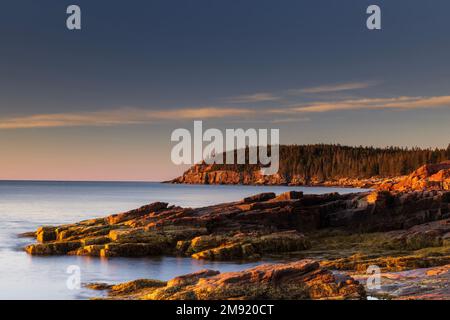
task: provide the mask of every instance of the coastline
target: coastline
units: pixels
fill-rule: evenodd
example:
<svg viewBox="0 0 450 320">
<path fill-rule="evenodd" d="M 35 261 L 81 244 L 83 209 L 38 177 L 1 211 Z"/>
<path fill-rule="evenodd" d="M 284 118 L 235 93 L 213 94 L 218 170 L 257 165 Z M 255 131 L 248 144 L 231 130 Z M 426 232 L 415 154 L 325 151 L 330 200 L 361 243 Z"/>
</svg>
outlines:
<svg viewBox="0 0 450 320">
<path fill-rule="evenodd" d="M 362 189 L 369 189 L 376 188 L 377 182 L 372 184 L 365 181 L 361 181 L 361 183 L 349 184 L 341 184 L 338 182 L 330 181 L 318 183 L 308 184 L 302 184 L 282 183 L 278 184 L 260 183 L 249 183 L 245 184 L 237 183 L 212 183 L 214 184 L 206 183 L 194 183 L 180 182 L 175 182 L 170 180 L 160 182 L 165 184 L 186 185 L 216 185 L 247 186 L 272 186 L 295 187 L 303 187 L 307 188 L 320 187 L 328 188 L 326 187 L 333 187 L 345 189 L 359 188 Z"/>
<path fill-rule="evenodd" d="M 110 299 L 229 299 L 238 297 L 244 299 L 258 299 L 265 297 L 276 299 L 364 299 L 368 296 L 386 299 L 424 299 L 424 292 L 428 292 L 433 299 L 450 299 L 450 290 L 440 288 L 450 278 L 450 191 L 447 186 L 450 175 L 450 163 L 424 166 L 398 181 L 380 184 L 376 190 L 344 194 L 332 193 L 317 195 L 293 191 L 278 194 L 267 192 L 248 197 L 238 201 L 195 208 L 175 206 L 165 202 L 155 202 L 130 211 L 59 226 L 44 226 L 24 236 L 34 236 L 39 243 L 28 245 L 25 250 L 31 255 L 76 255 L 108 258 L 162 256 L 182 257 L 210 261 L 258 261 L 270 259 L 279 264 L 259 265 L 254 268 L 231 273 L 208 270 L 179 276 L 169 281 L 141 280 L 116 285 L 88 284 L 90 288 L 108 290 Z M 388 285 L 376 291 L 364 284 L 367 279 L 367 270 L 374 265 L 382 272 L 382 277 Z M 277 275 L 287 281 L 276 284 L 266 280 Z M 417 286 L 410 280 L 413 275 L 421 286 Z M 256 279 L 250 283 L 241 282 L 248 277 Z M 221 295 L 211 294 L 212 288 Z M 311 291 L 311 286 L 321 289 Z"/>
<path fill-rule="evenodd" d="M 262 175 L 259 169 L 255 169 L 248 171 L 229 170 L 217 169 L 213 165 L 197 164 L 190 168 L 177 178 L 163 182 L 163 183 L 182 184 L 229 185 L 276 186 L 289 186 L 293 187 L 297 186 L 308 187 L 328 187 L 355 188 L 372 189 L 387 183 L 396 183 L 407 177 L 403 175 L 390 177 L 375 176 L 368 178 L 361 178 L 341 177 L 334 179 L 320 179 L 316 177 L 305 178 L 297 175 L 289 176 L 278 174 L 267 176 Z"/>
</svg>

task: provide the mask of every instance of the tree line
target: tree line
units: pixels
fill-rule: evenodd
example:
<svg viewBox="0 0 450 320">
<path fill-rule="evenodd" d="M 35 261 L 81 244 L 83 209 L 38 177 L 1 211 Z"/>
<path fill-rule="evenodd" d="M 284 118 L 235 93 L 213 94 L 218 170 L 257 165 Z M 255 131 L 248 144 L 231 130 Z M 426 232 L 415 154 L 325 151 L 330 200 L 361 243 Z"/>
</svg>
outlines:
<svg viewBox="0 0 450 320">
<path fill-rule="evenodd" d="M 450 146 L 445 149 L 432 149 L 392 147 L 382 148 L 360 146 L 356 147 L 324 144 L 313 144 L 309 145 L 280 145 L 280 166 L 279 173 L 288 179 L 298 175 L 307 181 L 313 178 L 320 180 L 329 180 L 343 178 L 368 178 L 376 176 L 383 177 L 391 177 L 408 174 L 424 164 L 438 163 L 450 159 Z M 228 170 L 245 171 L 255 171 L 256 165 L 224 165 L 216 164 L 213 169 L 220 170 L 226 166 Z"/>
</svg>

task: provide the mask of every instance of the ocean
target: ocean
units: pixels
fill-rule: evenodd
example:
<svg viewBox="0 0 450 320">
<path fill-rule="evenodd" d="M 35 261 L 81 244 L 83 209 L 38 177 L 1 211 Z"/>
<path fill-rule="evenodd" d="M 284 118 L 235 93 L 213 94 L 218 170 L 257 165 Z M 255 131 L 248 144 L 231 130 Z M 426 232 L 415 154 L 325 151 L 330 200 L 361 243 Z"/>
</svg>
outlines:
<svg viewBox="0 0 450 320">
<path fill-rule="evenodd" d="M 167 257 L 137 258 L 117 258 L 105 259 L 93 257 L 65 256 L 52 256 L 48 257 L 30 256 L 24 252 L 23 248 L 35 239 L 19 238 L 18 234 L 29 231 L 34 231 L 39 225 L 58 225 L 125 211 L 157 201 L 162 201 L 186 207 L 196 207 L 239 200 L 244 197 L 263 192 L 274 192 L 278 194 L 290 190 L 304 191 L 304 193 L 317 194 L 333 192 L 345 193 L 362 191 L 361 189 L 312 187 L 259 186 L 204 185 L 179 185 L 137 182 L 49 182 L 27 181 L 0 181 L 0 299 L 42 299 L 49 300 L 88 299 L 102 294 L 85 288 L 76 289 L 66 285 L 72 273 L 68 273 L 72 265 L 79 268 L 82 283 L 98 282 L 117 283 L 143 278 L 167 280 L 176 276 L 208 268 L 223 272 L 240 270 L 260 264 L 265 261 L 240 263 L 236 262 L 211 262 L 199 261 L 189 258 Z"/>
</svg>

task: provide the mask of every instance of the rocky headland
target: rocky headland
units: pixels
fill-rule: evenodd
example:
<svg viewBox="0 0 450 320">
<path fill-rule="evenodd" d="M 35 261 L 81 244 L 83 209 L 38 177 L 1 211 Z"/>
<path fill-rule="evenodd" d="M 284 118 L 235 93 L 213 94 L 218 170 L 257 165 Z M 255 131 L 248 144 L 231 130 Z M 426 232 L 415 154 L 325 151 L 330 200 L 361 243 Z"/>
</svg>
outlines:
<svg viewBox="0 0 450 320">
<path fill-rule="evenodd" d="M 356 147 L 337 145 L 316 144 L 312 145 L 279 145 L 279 169 L 277 174 L 271 175 L 261 175 L 261 165 L 254 164 L 229 164 L 208 164 L 204 162 L 196 164 L 187 170 L 183 175 L 168 182 L 186 184 L 233 184 L 256 185 L 326 186 L 352 187 L 363 188 L 374 188 L 383 183 L 395 183 L 404 178 L 411 172 L 423 164 L 438 164 L 450 158 L 450 147 L 446 149 L 425 149 L 415 148 L 411 149 L 394 147 L 383 148 L 365 147 Z M 258 151 L 250 148 L 244 150 L 247 158 L 251 150 Z M 235 155 L 239 152 L 235 149 Z M 225 154 L 221 156 L 225 159 Z"/>
<path fill-rule="evenodd" d="M 401 177 L 386 178 L 375 176 L 368 178 L 354 178 L 344 177 L 332 179 L 326 179 L 315 176 L 306 178 L 302 175 L 285 175 L 281 174 L 269 175 L 262 175 L 259 166 L 252 166 L 244 170 L 237 170 L 235 166 L 220 166 L 202 163 L 193 166 L 183 173 L 183 175 L 165 183 L 184 184 L 224 184 L 235 185 L 239 184 L 246 185 L 278 185 L 301 186 L 330 186 L 364 188 L 372 188 L 388 180 L 393 182 L 398 181 Z"/>
<path fill-rule="evenodd" d="M 362 193 L 309 195 L 294 191 L 281 194 L 263 193 L 234 202 L 199 208 L 184 208 L 158 202 L 126 212 L 66 225 L 41 227 L 31 234 L 39 241 L 24 248 L 30 255 L 83 255 L 105 257 L 132 257 L 172 255 L 211 260 L 242 260 L 275 259 L 284 263 L 264 265 L 240 272 L 219 274 L 211 269 L 195 274 L 185 275 L 167 282 L 152 280 L 140 280 L 122 285 L 106 286 L 98 284 L 97 288 L 110 289 L 109 298 L 126 299 L 130 298 L 143 299 L 278 299 L 330 299 L 365 298 L 365 290 L 373 296 L 396 299 L 431 298 L 450 298 L 450 289 L 441 285 L 448 279 L 448 267 L 450 263 L 450 195 L 447 178 L 450 171 L 450 162 L 437 165 L 425 166 L 398 180 L 382 183 L 377 190 Z M 363 288 L 357 280 L 365 279 L 367 267 L 377 265 L 391 284 L 375 292 Z M 414 275 L 423 286 L 416 286 L 410 279 L 412 270 Z"/>
</svg>

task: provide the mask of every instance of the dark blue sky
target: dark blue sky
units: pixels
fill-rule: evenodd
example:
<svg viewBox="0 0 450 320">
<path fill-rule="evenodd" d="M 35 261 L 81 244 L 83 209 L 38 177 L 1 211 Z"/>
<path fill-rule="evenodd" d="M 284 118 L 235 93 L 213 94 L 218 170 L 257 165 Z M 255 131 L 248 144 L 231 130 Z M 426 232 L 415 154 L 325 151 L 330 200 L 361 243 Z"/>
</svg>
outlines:
<svg viewBox="0 0 450 320">
<path fill-rule="evenodd" d="M 255 0 L 242 1 L 204 0 L 179 1 L 161 0 L 106 1 L 17 0 L 2 2 L 0 17 L 1 57 L 0 64 L 0 110 L 5 113 L 16 112 L 50 112 L 66 110 L 93 110 L 129 106 L 145 108 L 177 107 L 216 104 L 218 99 L 257 92 L 278 91 L 345 82 L 364 81 L 380 81 L 384 84 L 371 89 L 370 94 L 378 96 L 405 95 L 440 95 L 446 93 L 450 84 L 448 59 L 450 51 L 448 16 L 450 5 L 449 1 L 381 1 L 347 0 L 343 1 Z M 65 8 L 72 3 L 80 4 L 83 16 L 83 28 L 81 32 L 70 32 L 65 27 Z M 370 32 L 365 27 L 365 9 L 371 3 L 378 3 L 382 8 L 382 32 Z"/>
<path fill-rule="evenodd" d="M 210 126 L 227 127 L 280 127 L 282 142 L 294 143 L 336 142 L 341 144 L 442 146 L 450 142 L 448 129 L 450 96 L 450 48 L 449 1 L 313 0 L 176 0 L 135 0 L 131 1 L 91 0 L 4 0 L 0 12 L 0 148 L 11 151 L 28 148 L 38 140 L 45 155 L 59 150 L 69 141 L 78 147 L 78 153 L 96 150 L 95 143 L 101 144 L 104 155 L 98 154 L 96 159 L 102 159 L 117 149 L 134 146 L 133 152 L 151 147 L 169 151 L 171 129 L 191 125 L 193 119 L 204 115 Z M 65 28 L 66 6 L 77 3 L 82 8 L 82 31 L 70 31 Z M 376 3 L 382 8 L 382 31 L 369 31 L 366 27 L 366 7 Z M 168 152 L 162 150 L 161 163 L 166 160 Z M 95 123 L 106 116 L 111 123 Z M 62 178 L 66 162 L 60 160 Z"/>
</svg>

